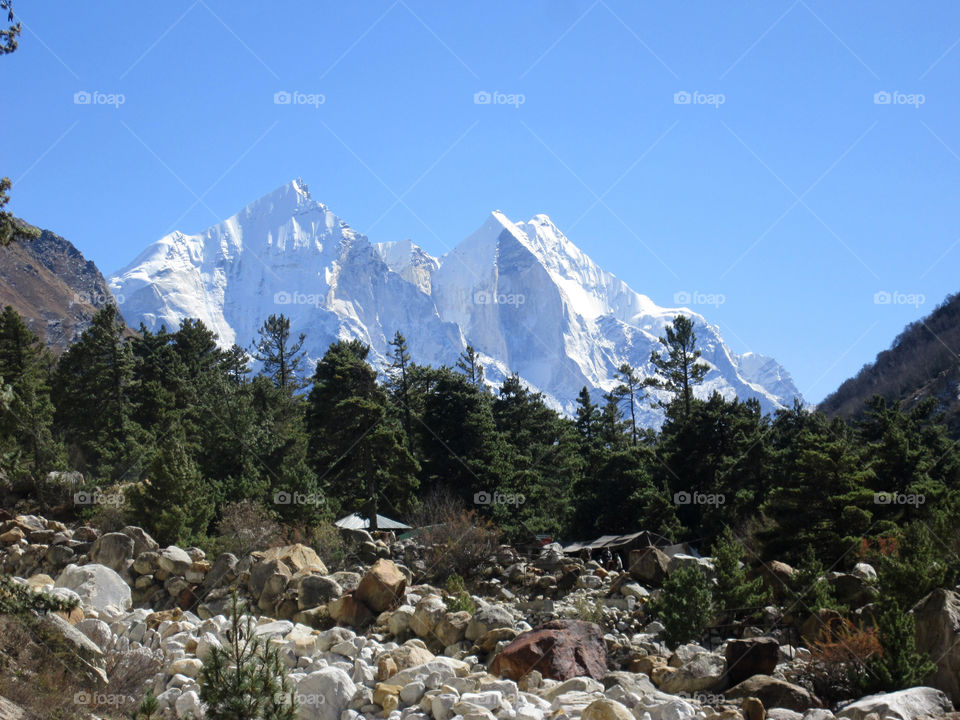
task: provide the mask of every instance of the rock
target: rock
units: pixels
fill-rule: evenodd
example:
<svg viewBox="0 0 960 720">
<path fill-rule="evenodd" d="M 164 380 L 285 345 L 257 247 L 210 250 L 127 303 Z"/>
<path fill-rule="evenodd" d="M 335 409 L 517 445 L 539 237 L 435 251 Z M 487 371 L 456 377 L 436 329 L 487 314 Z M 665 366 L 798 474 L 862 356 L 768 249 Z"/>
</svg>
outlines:
<svg viewBox="0 0 960 720">
<path fill-rule="evenodd" d="M 833 720 L 834 714 L 830 710 L 823 708 L 813 708 L 805 712 L 802 717 L 802 720 Z"/>
<path fill-rule="evenodd" d="M 783 708 L 771 708 L 766 713 L 767 720 L 803 720 L 803 714 L 795 711 Z"/>
<path fill-rule="evenodd" d="M 464 677 L 470 672 L 470 667 L 464 662 L 443 656 L 438 656 L 433 660 L 421 665 L 414 666 L 400 671 L 386 680 L 390 683 L 404 686 L 411 682 L 432 678 L 436 680 L 436 688 L 442 683 L 456 677 Z"/>
<path fill-rule="evenodd" d="M 660 587 L 667 576 L 670 560 L 668 556 L 656 547 L 649 547 L 630 550 L 628 571 L 630 576 L 644 584 L 654 587 Z"/>
<path fill-rule="evenodd" d="M 95 686 L 108 681 L 104 655 L 98 646 L 85 635 L 64 619 L 53 613 L 48 613 L 41 618 L 36 630 L 44 645 L 51 650 L 61 663 L 65 663 L 75 671 L 82 675 Z"/>
<path fill-rule="evenodd" d="M 358 587 L 359 583 L 362 578 L 360 574 L 348 571 L 338 571 L 329 576 L 346 592 L 354 590 Z"/>
<path fill-rule="evenodd" d="M 497 628 L 489 631 L 474 641 L 474 645 L 471 649 L 471 654 L 477 651 L 487 654 L 492 653 L 500 643 L 508 643 L 513 641 L 518 635 L 518 631 L 512 628 Z"/>
<path fill-rule="evenodd" d="M 766 675 L 756 675 L 738 684 L 724 693 L 728 699 L 741 699 L 749 697 L 757 697 L 766 708 L 779 707 L 802 712 L 814 707 L 822 707 L 822 702 L 803 687 Z"/>
<path fill-rule="evenodd" d="M 298 609 L 303 610 L 316 607 L 321 604 L 325 604 L 341 595 L 342 591 L 339 585 L 331 578 L 321 575 L 312 574 L 300 577 L 297 583 L 297 595 Z"/>
<path fill-rule="evenodd" d="M 594 679 L 589 677 L 574 677 L 541 691 L 539 696 L 548 701 L 552 701 L 562 695 L 573 692 L 596 693 L 603 691 L 603 684 Z"/>
<path fill-rule="evenodd" d="M 912 720 L 923 717 L 941 717 L 953 711 L 953 706 L 949 698 L 943 691 L 929 687 L 916 687 L 890 693 L 867 696 L 845 706 L 836 712 L 836 717 L 848 720 L 865 720 L 871 713 L 885 720 Z"/>
<path fill-rule="evenodd" d="M 220 553 L 216 558 L 205 576 L 200 589 L 205 593 L 214 588 L 219 586 L 223 581 L 235 574 L 236 567 L 238 563 L 238 559 L 231 553 Z"/>
<path fill-rule="evenodd" d="M 960 704 L 960 595 L 950 590 L 936 589 L 914 606 L 916 648 L 918 652 L 925 653 L 937 660 L 937 667 L 932 675 L 924 679 L 926 684 L 944 691 L 954 704 Z"/>
<path fill-rule="evenodd" d="M 321 575 L 327 575 L 328 571 L 325 565 L 313 549 L 300 543 L 286 546 L 268 549 L 262 553 L 263 561 L 268 562 L 275 560 L 280 561 L 294 572 L 304 572 L 317 573 Z"/>
<path fill-rule="evenodd" d="M 633 715 L 627 707 L 621 703 L 616 701 L 604 698 L 596 700 L 586 707 L 581 716 L 581 720 L 635 720 Z"/>
<path fill-rule="evenodd" d="M 463 611 L 452 613 L 447 613 L 434 629 L 434 634 L 444 647 L 456 644 L 464 639 L 466 630 L 471 619 L 469 612 Z"/>
<path fill-rule="evenodd" d="M 357 690 L 357 687 L 346 672 L 340 668 L 328 667 L 304 676 L 297 685 L 296 691 L 298 708 L 298 720 L 340 720 L 340 714 L 345 711 Z"/>
<path fill-rule="evenodd" d="M 113 640 L 113 633 L 107 623 L 101 620 L 93 618 L 86 618 L 77 623 L 74 627 L 83 634 L 96 645 L 102 652 L 106 652 Z"/>
<path fill-rule="evenodd" d="M 615 671 L 607 673 L 602 680 L 603 685 L 608 690 L 615 685 L 618 685 L 628 692 L 639 696 L 651 692 L 656 692 L 656 688 L 649 678 L 635 672 Z"/>
<path fill-rule="evenodd" d="M 126 526 L 120 532 L 130 537 L 134 541 L 133 558 L 147 551 L 155 551 L 159 550 L 159 544 L 144 530 L 137 526 Z"/>
<path fill-rule="evenodd" d="M 406 632 L 409 626 L 409 622 L 415 611 L 414 606 L 404 605 L 391 613 L 388 620 L 388 628 L 391 634 L 395 636 L 399 636 Z"/>
<path fill-rule="evenodd" d="M 446 615 L 446 606 L 438 595 L 427 595 L 418 602 L 415 610 L 409 621 L 409 629 L 420 637 L 428 637 L 433 631 L 436 626 Z"/>
<path fill-rule="evenodd" d="M 503 606 L 489 605 L 477 611 L 469 622 L 465 632 L 466 639 L 474 641 L 490 631 L 499 628 L 514 628 L 514 618 Z"/>
<path fill-rule="evenodd" d="M 132 566 L 134 571 L 141 575 L 154 575 L 159 568 L 160 553 L 155 551 L 145 551 L 136 555 Z"/>
<path fill-rule="evenodd" d="M 126 534 L 116 532 L 102 535 L 94 542 L 89 554 L 92 562 L 101 564 L 119 573 L 125 572 L 128 561 L 132 560 L 135 554 L 134 550 L 135 546 L 134 540 Z"/>
<path fill-rule="evenodd" d="M 380 558 L 372 565 L 361 580 L 355 592 L 356 597 L 375 613 L 382 612 L 398 604 L 403 598 L 406 587 L 406 578 L 393 561 Z"/>
<path fill-rule="evenodd" d="M 193 720 L 204 716 L 204 710 L 198 694 L 195 690 L 187 690 L 179 695 L 174 702 L 174 707 L 178 719 L 187 720 Z"/>
<path fill-rule="evenodd" d="M 743 699 L 741 706 L 745 720 L 765 720 L 766 714 L 763 703 L 757 697 L 747 697 Z"/>
<path fill-rule="evenodd" d="M 712 578 L 714 572 L 712 559 L 679 553 L 670 557 L 668 569 L 670 573 L 674 572 L 680 568 L 693 567 L 699 568 L 707 578 Z"/>
<path fill-rule="evenodd" d="M 258 563 L 251 571 L 247 584 L 247 588 L 254 597 L 259 598 L 264 592 L 269 583 L 274 590 L 281 583 L 284 587 L 292 574 L 290 570 L 283 562 L 274 559 Z"/>
<path fill-rule="evenodd" d="M 182 549 L 176 546 L 171 545 L 161 551 L 158 563 L 160 568 L 171 575 L 184 575 L 191 565 L 193 561 L 187 553 Z"/>
<path fill-rule="evenodd" d="M 129 610 L 132 604 L 130 586 L 113 570 L 101 564 L 90 564 L 82 566 L 72 564 L 67 566 L 57 578 L 56 587 L 69 589 L 77 593 L 83 604 L 102 611 L 108 606 L 112 605 L 122 610 Z"/>
<path fill-rule="evenodd" d="M 649 597 L 649 592 L 639 584 L 635 583 L 624 583 L 619 589 L 620 594 L 626 597 L 634 597 L 639 600 Z"/>
<path fill-rule="evenodd" d="M 516 681 L 535 668 L 543 677 L 562 680 L 580 676 L 588 676 L 598 680 L 606 674 L 606 647 L 601 626 L 578 620 L 561 619 L 550 621 L 520 635 L 495 657 L 490 667 L 490 673 Z"/>
<path fill-rule="evenodd" d="M 726 664 L 723 658 L 716 654 L 710 653 L 700 653 L 675 672 L 665 676 L 660 684 L 660 689 L 671 694 L 691 694 L 715 688 L 720 684 L 726 668 Z"/>
<path fill-rule="evenodd" d="M 168 674 L 172 675 L 181 674 L 191 678 L 197 678 L 203 665 L 202 661 L 196 658 L 181 658 L 170 664 L 167 669 Z"/>
<path fill-rule="evenodd" d="M 873 583 L 877 581 L 877 575 L 876 571 L 872 565 L 861 562 L 855 565 L 851 572 L 851 574 L 868 583 Z"/>
<path fill-rule="evenodd" d="M 727 644 L 725 654 L 727 665 L 727 676 L 730 684 L 735 685 L 754 675 L 771 675 L 779 659 L 779 644 L 776 639 L 769 637 L 730 640 Z"/>
<path fill-rule="evenodd" d="M 399 685 L 394 685 L 381 682 L 376 685 L 373 694 L 373 702 L 381 707 L 384 715 L 388 714 L 399 707 L 399 695 L 403 687 Z"/>
<path fill-rule="evenodd" d="M 5 698 L 0 695 L 0 720 L 29 720 L 30 716 L 27 714 L 26 710 Z"/>
<path fill-rule="evenodd" d="M 878 590 L 872 585 L 860 577 L 850 574 L 836 573 L 830 575 L 830 583 L 837 600 L 853 608 L 861 607 L 875 601 L 879 595 Z"/>
<path fill-rule="evenodd" d="M 352 592 L 330 601 L 327 605 L 327 609 L 331 617 L 335 622 L 353 627 L 363 627 L 374 621 L 374 616 L 366 605 L 355 598 Z"/>
</svg>

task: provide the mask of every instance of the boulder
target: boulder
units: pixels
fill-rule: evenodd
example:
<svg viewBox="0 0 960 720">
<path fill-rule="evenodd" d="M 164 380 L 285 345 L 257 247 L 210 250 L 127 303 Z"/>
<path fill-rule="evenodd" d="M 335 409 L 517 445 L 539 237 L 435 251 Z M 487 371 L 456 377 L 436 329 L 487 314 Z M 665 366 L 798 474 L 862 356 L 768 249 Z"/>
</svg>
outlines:
<svg viewBox="0 0 960 720">
<path fill-rule="evenodd" d="M 398 604 L 403 598 L 406 587 L 406 578 L 393 561 L 381 558 L 376 561 L 363 576 L 356 590 L 356 597 L 363 602 L 375 613 L 382 612 Z"/>
<path fill-rule="evenodd" d="M 126 570 L 128 561 L 132 560 L 135 554 L 135 544 L 133 539 L 125 534 L 117 532 L 101 535 L 93 544 L 89 553 L 91 561 L 108 567 L 116 572 L 120 573 Z"/>
<path fill-rule="evenodd" d="M 427 595 L 417 603 L 415 611 L 409 621 L 409 629 L 419 637 L 426 637 L 430 635 L 436 626 L 446 615 L 446 606 L 440 597 L 436 595 Z"/>
<path fill-rule="evenodd" d="M 671 694 L 691 694 L 713 689 L 719 685 L 724 675 L 726 664 L 723 658 L 716 654 L 710 653 L 700 653 L 675 672 L 665 675 L 660 684 L 660 689 Z"/>
<path fill-rule="evenodd" d="M 538 671 L 544 677 L 563 681 L 573 677 L 588 676 L 599 680 L 607 673 L 606 648 L 602 628 L 596 624 L 578 620 L 560 619 L 550 621 L 520 635 L 502 650 L 494 659 L 490 667 L 490 673 L 517 681 L 532 670 Z"/>
<path fill-rule="evenodd" d="M 366 605 L 355 598 L 352 592 L 330 601 L 327 605 L 327 609 L 332 620 L 338 623 L 352 627 L 363 627 L 374 621 L 374 616 Z"/>
<path fill-rule="evenodd" d="M 189 569 L 193 561 L 184 549 L 171 545 L 161 551 L 158 563 L 160 568 L 171 575 L 183 575 Z"/>
<path fill-rule="evenodd" d="M 264 561 L 258 564 L 251 570 L 247 585 L 249 591 L 254 597 L 259 598 L 263 593 L 269 582 L 275 588 L 280 582 L 277 577 L 282 577 L 284 586 L 292 574 L 289 568 L 281 561 L 275 559 Z"/>
<path fill-rule="evenodd" d="M 727 676 L 730 684 L 735 685 L 755 675 L 771 675 L 779 660 L 779 644 L 776 639 L 769 637 L 760 637 L 756 638 L 731 640 L 727 643 L 725 654 L 727 665 Z"/>
<path fill-rule="evenodd" d="M 120 532 L 130 537 L 134 542 L 133 556 L 135 557 L 146 551 L 155 551 L 159 550 L 159 544 L 144 530 L 137 526 L 126 526 Z"/>
<path fill-rule="evenodd" d="M 756 675 L 738 684 L 724 693 L 728 699 L 744 699 L 750 697 L 758 698 L 765 708 L 784 708 L 800 712 L 816 707 L 822 707 L 822 703 L 811 693 L 802 687 L 767 675 Z"/>
<path fill-rule="evenodd" d="M 234 574 L 239 560 L 232 553 L 221 553 L 214 561 L 205 576 L 201 585 L 201 589 L 205 593 L 218 586 L 226 579 Z"/>
<path fill-rule="evenodd" d="M 342 591 L 339 585 L 331 578 L 321 575 L 310 574 L 300 577 L 297 583 L 297 595 L 298 609 L 303 610 L 325 604 L 341 595 Z"/>
<path fill-rule="evenodd" d="M 262 552 L 262 559 L 267 562 L 274 560 L 279 560 L 294 572 L 308 572 L 328 575 L 328 570 L 320 558 L 313 549 L 305 545 L 298 543 L 269 549 Z"/>
<path fill-rule="evenodd" d="M 82 675 L 95 686 L 108 681 L 105 659 L 101 649 L 83 633 L 58 615 L 48 612 L 40 621 L 37 627 L 37 631 L 45 646 L 53 652 L 60 662 L 65 663 Z"/>
<path fill-rule="evenodd" d="M 874 583 L 878 580 L 875 568 L 871 564 L 860 562 L 855 565 L 851 572 L 851 574 L 868 583 Z"/>
<path fill-rule="evenodd" d="M 418 640 L 408 642 L 389 652 L 380 655 L 377 659 L 377 678 L 382 681 L 391 678 L 399 672 L 415 666 L 422 665 L 435 659 L 434 654 L 424 647 L 422 642 Z"/>
<path fill-rule="evenodd" d="M 444 617 L 435 627 L 433 632 L 443 646 L 446 647 L 457 643 L 464 640 L 466 630 L 471 619 L 470 614 L 466 610 L 453 613 L 447 613 Z"/>
<path fill-rule="evenodd" d="M 94 563 L 82 566 L 72 564 L 67 566 L 58 577 L 56 583 L 56 588 L 65 588 L 74 592 L 80 597 L 82 603 L 101 611 L 111 605 L 123 610 L 129 610 L 132 604 L 130 587 L 115 571 L 106 566 Z"/>
<path fill-rule="evenodd" d="M 912 720 L 923 717 L 941 717 L 954 711 L 952 703 L 944 692 L 930 687 L 914 687 L 896 692 L 867 696 L 845 706 L 836 712 L 836 717 L 848 720 L 865 720 L 871 713 L 885 720 Z"/>
<path fill-rule="evenodd" d="M 341 713 L 345 711 L 357 690 L 357 687 L 346 672 L 340 668 L 328 667 L 306 675 L 300 680 L 296 688 L 298 720 L 340 720 Z"/>
<path fill-rule="evenodd" d="M 136 555 L 132 566 L 134 571 L 141 575 L 152 575 L 156 573 L 159 568 L 160 553 L 148 550 Z"/>
<path fill-rule="evenodd" d="M 443 656 L 438 656 L 433 660 L 426 663 L 408 668 L 387 679 L 388 683 L 404 686 L 412 682 L 426 678 L 434 677 L 441 683 L 456 677 L 465 677 L 470 671 L 470 666 L 464 662 Z"/>
<path fill-rule="evenodd" d="M 631 577 L 646 585 L 654 587 L 660 587 L 667 576 L 670 562 L 670 558 L 658 548 L 650 546 L 643 548 L 630 550 L 628 571 Z"/>
<path fill-rule="evenodd" d="M 475 612 L 468 624 L 465 633 L 466 640 L 474 641 L 492 630 L 500 628 L 513 628 L 515 623 L 512 615 L 503 606 L 489 605 Z"/>
<path fill-rule="evenodd" d="M 603 698 L 594 701 L 584 709 L 581 715 L 581 720 L 635 720 L 633 715 L 627 707 L 621 703 L 610 699 Z"/>
<path fill-rule="evenodd" d="M 960 595 L 950 590 L 938 589 L 928 595 L 914 606 L 916 648 L 918 652 L 926 653 L 937 661 L 937 667 L 932 675 L 924 679 L 927 684 L 945 692 L 953 703 L 960 705 Z"/>
</svg>

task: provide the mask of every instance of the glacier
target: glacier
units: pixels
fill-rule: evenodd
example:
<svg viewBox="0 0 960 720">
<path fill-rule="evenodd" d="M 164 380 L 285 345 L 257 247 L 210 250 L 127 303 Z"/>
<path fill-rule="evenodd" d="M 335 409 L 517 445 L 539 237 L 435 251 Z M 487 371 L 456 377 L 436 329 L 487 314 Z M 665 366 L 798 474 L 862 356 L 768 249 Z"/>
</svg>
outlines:
<svg viewBox="0 0 960 720">
<path fill-rule="evenodd" d="M 699 347 L 710 370 L 695 394 L 705 398 L 715 391 L 727 398 L 756 398 L 766 413 L 792 404 L 800 395 L 788 372 L 773 359 L 756 353 L 734 354 L 723 342 L 718 328 L 688 308 L 663 308 L 598 266 L 568 239 L 546 215 L 538 214 L 526 222 L 515 222 L 494 210 L 480 228 L 443 256 L 434 257 L 409 240 L 373 244 L 311 196 L 307 185 L 299 178 L 258 199 L 233 216 L 195 235 L 173 232 L 150 245 L 128 265 L 110 276 L 109 284 L 130 326 L 175 329 L 183 318 L 197 318 L 214 331 L 223 347 L 235 344 L 249 348 L 262 322 L 272 313 L 285 313 L 294 333 L 304 333 L 310 366 L 338 339 L 358 339 L 370 346 L 370 361 L 381 371 L 386 367 L 390 340 L 398 329 L 406 338 L 414 363 L 451 366 L 469 343 L 480 353 L 488 382 L 495 386 L 513 372 L 557 410 L 572 414 L 580 388 L 589 387 L 596 403 L 617 385 L 616 368 L 627 362 L 644 378 L 655 373 L 648 359 L 676 315 L 685 314 L 693 319 Z M 647 401 L 638 420 L 655 428 L 663 422 L 662 411 Z"/>
</svg>

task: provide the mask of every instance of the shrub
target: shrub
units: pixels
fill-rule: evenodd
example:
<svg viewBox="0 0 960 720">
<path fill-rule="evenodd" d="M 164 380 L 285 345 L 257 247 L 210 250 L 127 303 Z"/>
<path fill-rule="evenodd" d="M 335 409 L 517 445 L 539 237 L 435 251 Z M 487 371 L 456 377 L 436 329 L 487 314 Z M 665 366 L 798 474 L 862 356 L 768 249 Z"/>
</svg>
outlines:
<svg viewBox="0 0 960 720">
<path fill-rule="evenodd" d="M 664 639 L 670 647 L 674 647 L 687 642 L 698 641 L 713 617 L 714 609 L 710 585 L 703 571 L 696 565 L 682 566 L 669 575 L 663 586 L 663 594 L 649 605 L 650 609 L 658 618 L 664 626 Z"/>
<path fill-rule="evenodd" d="M 762 576 L 748 581 L 746 567 L 742 566 L 741 559 L 745 556 L 744 548 L 728 526 L 712 548 L 712 553 L 716 578 L 716 583 L 713 587 L 713 596 L 716 607 L 728 617 L 724 619 L 732 619 L 738 615 L 756 615 L 769 600 L 770 594 L 769 590 L 764 588 L 764 582 Z"/>
<path fill-rule="evenodd" d="M 591 603 L 586 597 L 580 596 L 575 602 L 574 618 L 604 626 L 606 619 L 603 610 L 603 604 L 601 598 L 596 598 Z"/>
<path fill-rule="evenodd" d="M 848 620 L 844 620 L 821 630 L 818 639 L 810 644 L 811 658 L 802 677 L 817 696 L 832 702 L 860 695 L 858 688 L 870 673 L 870 663 L 883 652 L 876 630 L 871 628 L 865 629 L 858 627 Z"/>
<path fill-rule="evenodd" d="M 476 606 L 469 592 L 467 591 L 463 577 L 455 573 L 448 577 L 445 585 L 445 589 L 448 595 L 443 599 L 449 612 L 468 611 L 472 616 L 476 611 Z"/>
<path fill-rule="evenodd" d="M 234 591 L 232 602 L 229 636 L 230 644 L 223 648 L 213 648 L 200 673 L 200 698 L 207 706 L 206 717 L 210 720 L 296 720 L 296 711 L 293 693 L 287 680 L 285 667 L 280 658 L 278 649 L 254 632 L 253 617 L 247 616 L 241 620 L 241 607 Z"/>
<path fill-rule="evenodd" d="M 924 678 L 936 670 L 936 666 L 925 653 L 917 653 L 915 643 L 915 619 L 913 615 L 903 610 L 894 598 L 881 601 L 876 620 L 876 629 L 879 636 L 880 651 L 871 656 L 866 663 L 866 672 L 861 675 L 859 685 L 866 693 L 889 692 L 921 685 Z"/>
<path fill-rule="evenodd" d="M 483 561 L 495 552 L 499 544 L 500 531 L 491 523 L 477 514 L 474 510 L 467 510 L 450 504 L 434 520 L 435 524 L 424 529 L 419 536 L 419 540 L 426 546 L 425 557 L 427 565 L 427 575 L 436 578 L 444 577 L 454 573 L 465 576 L 475 572 Z"/>
<path fill-rule="evenodd" d="M 280 537 L 280 527 L 275 519 L 275 515 L 256 500 L 244 499 L 224 506 L 217 527 L 217 536 L 214 543 L 218 552 L 229 552 L 241 557 L 253 551 L 265 549 L 276 543 Z"/>
</svg>

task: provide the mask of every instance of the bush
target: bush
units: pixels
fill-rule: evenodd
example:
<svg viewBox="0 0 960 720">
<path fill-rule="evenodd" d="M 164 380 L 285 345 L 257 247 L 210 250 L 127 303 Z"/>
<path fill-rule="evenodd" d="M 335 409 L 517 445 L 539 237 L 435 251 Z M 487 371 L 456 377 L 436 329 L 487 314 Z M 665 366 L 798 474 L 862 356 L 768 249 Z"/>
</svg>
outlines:
<svg viewBox="0 0 960 720">
<path fill-rule="evenodd" d="M 280 658 L 278 648 L 254 633 L 253 617 L 247 616 L 241 620 L 241 608 L 235 591 L 232 600 L 229 635 L 230 645 L 220 648 L 213 648 L 200 673 L 200 698 L 207 706 L 206 717 L 210 720 L 293 720 L 297 717 L 293 693 L 286 676 L 286 669 Z"/>
<path fill-rule="evenodd" d="M 883 652 L 876 630 L 871 628 L 865 629 L 856 626 L 845 618 L 839 623 L 822 629 L 817 640 L 810 644 L 811 657 L 802 678 L 815 694 L 830 703 L 860 695 L 859 688 L 870 672 L 870 663 Z"/>
<path fill-rule="evenodd" d="M 728 526 L 712 548 L 712 554 L 716 578 L 716 583 L 713 587 L 714 602 L 718 609 L 726 615 L 725 620 L 731 620 L 738 616 L 757 615 L 768 602 L 770 595 L 769 590 L 764 588 L 764 582 L 762 576 L 748 581 L 746 567 L 742 565 L 741 561 L 745 554 L 744 548 Z"/>
<path fill-rule="evenodd" d="M 454 573 L 465 576 L 476 572 L 481 563 L 496 551 L 499 544 L 500 531 L 491 523 L 472 510 L 450 508 L 435 519 L 436 524 L 424 529 L 417 538 L 426 546 L 425 557 L 427 565 L 427 575 L 436 578 L 444 577 Z"/>
<path fill-rule="evenodd" d="M 601 598 L 596 598 L 592 603 L 585 597 L 580 596 L 575 602 L 575 607 L 574 618 L 604 626 L 606 619 L 603 610 L 604 607 Z"/>
<path fill-rule="evenodd" d="M 650 609 L 664 625 L 664 639 L 670 647 L 674 647 L 687 642 L 695 642 L 700 639 L 713 617 L 714 609 L 710 584 L 702 570 L 697 565 L 681 566 L 669 575 L 663 586 L 663 594 L 649 605 Z"/>
<path fill-rule="evenodd" d="M 455 573 L 448 577 L 445 585 L 445 589 L 448 595 L 443 598 L 449 612 L 468 611 L 472 616 L 476 611 L 476 606 L 469 592 L 467 591 L 463 577 Z"/>
<path fill-rule="evenodd" d="M 889 692 L 921 685 L 923 680 L 937 669 L 927 654 L 917 652 L 915 645 L 915 617 L 900 607 L 896 600 L 888 598 L 881 602 L 876 621 L 876 629 L 879 636 L 880 651 L 871 656 L 866 663 L 866 672 L 861 675 L 859 685 L 865 693 Z"/>
<path fill-rule="evenodd" d="M 279 525 L 276 521 L 275 515 L 256 500 L 245 499 L 224 505 L 217 527 L 217 536 L 213 543 L 217 552 L 229 552 L 241 557 L 253 551 L 265 549 L 277 543 L 281 534 Z"/>
</svg>

